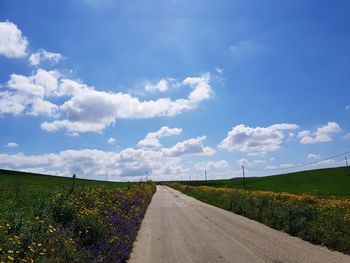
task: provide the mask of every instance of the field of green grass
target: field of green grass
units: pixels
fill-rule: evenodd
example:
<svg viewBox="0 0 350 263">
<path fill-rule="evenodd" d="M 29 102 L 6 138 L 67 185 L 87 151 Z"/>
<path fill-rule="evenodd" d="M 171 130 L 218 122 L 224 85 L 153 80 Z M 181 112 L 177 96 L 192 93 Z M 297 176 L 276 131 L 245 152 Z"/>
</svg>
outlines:
<svg viewBox="0 0 350 263">
<path fill-rule="evenodd" d="M 22 172 L 7 170 L 0 169 L 0 187 L 10 185 L 25 186 L 23 187 L 34 188 L 41 187 L 52 190 L 52 189 L 64 187 L 70 187 L 72 184 L 72 178 L 63 177 L 59 176 L 51 176 L 39 174 Z M 109 188 L 122 187 L 126 186 L 130 183 L 110 182 L 93 180 L 89 180 L 76 178 L 76 186 L 105 186 Z"/>
<path fill-rule="evenodd" d="M 346 196 L 350 196 L 350 177 L 349 170 L 345 167 L 340 167 L 338 168 L 332 168 L 312 170 L 298 172 L 272 176 L 260 177 L 246 178 L 246 185 L 247 189 L 256 190 L 280 192 L 286 192 L 298 194 L 304 194 L 302 193 L 321 195 Z M 230 187 L 231 188 L 243 188 L 243 179 L 239 178 L 234 179 L 199 181 L 182 181 L 181 183 L 186 185 L 197 186 Z"/>
<path fill-rule="evenodd" d="M 140 224 L 149 203 L 155 190 L 155 185 L 151 183 L 116 183 L 76 179 L 73 188 L 73 178 L 68 178 L 10 171 L 0 170 L 0 262 L 125 262 L 129 256 Z"/>
</svg>

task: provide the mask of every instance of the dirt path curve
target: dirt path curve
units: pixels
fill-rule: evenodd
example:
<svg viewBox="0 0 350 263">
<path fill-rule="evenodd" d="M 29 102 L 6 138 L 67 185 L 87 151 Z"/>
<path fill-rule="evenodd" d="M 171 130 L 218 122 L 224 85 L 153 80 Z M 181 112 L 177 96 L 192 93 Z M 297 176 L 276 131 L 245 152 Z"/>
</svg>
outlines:
<svg viewBox="0 0 350 263">
<path fill-rule="evenodd" d="M 129 262 L 134 263 L 158 263 L 224 262 L 240 262 L 244 263 L 267 262 L 294 262 L 322 262 L 333 263 L 350 262 L 350 257 L 337 252 L 331 251 L 323 247 L 313 245 L 300 239 L 272 229 L 264 225 L 254 221 L 196 200 L 170 188 L 163 186 L 157 186 L 157 190 L 149 207 L 142 225 Z"/>
</svg>

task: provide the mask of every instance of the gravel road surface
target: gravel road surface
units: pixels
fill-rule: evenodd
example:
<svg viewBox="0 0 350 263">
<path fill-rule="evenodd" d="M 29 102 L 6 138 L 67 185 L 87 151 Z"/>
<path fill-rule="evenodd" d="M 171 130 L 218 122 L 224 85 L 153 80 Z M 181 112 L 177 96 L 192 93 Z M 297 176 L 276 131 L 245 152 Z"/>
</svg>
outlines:
<svg viewBox="0 0 350 263">
<path fill-rule="evenodd" d="M 134 244 L 134 248 L 129 263 L 158 263 L 224 262 L 240 262 L 244 263 L 267 262 L 283 263 L 288 262 L 322 262 L 333 263 L 350 262 L 350 256 L 329 250 L 323 247 L 313 245 L 296 237 L 292 237 L 282 232 L 274 230 L 262 224 L 238 215 L 204 203 L 165 186 L 157 186 L 157 190 L 147 211 L 141 226 L 137 240 Z"/>
</svg>

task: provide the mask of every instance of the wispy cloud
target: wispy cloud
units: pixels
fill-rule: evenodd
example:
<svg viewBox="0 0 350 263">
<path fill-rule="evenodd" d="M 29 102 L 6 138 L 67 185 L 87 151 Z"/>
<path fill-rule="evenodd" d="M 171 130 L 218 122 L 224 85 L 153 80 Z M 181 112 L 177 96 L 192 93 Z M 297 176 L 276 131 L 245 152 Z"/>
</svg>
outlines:
<svg viewBox="0 0 350 263">
<path fill-rule="evenodd" d="M 59 53 L 57 53 L 49 52 L 43 49 L 41 49 L 37 52 L 32 54 L 31 55 L 29 58 L 29 62 L 32 66 L 36 66 L 40 65 L 43 61 L 48 61 L 54 64 L 58 63 L 59 61 L 63 59 L 63 56 Z"/>
<path fill-rule="evenodd" d="M 236 57 L 245 57 L 254 55 L 259 53 L 265 50 L 267 48 L 261 44 L 257 42 L 250 40 L 245 40 L 240 42 L 239 42 L 232 45 L 229 48 L 231 55 L 235 56 Z"/>
<path fill-rule="evenodd" d="M 5 145 L 3 146 L 10 148 L 14 148 L 20 146 L 16 143 L 14 142 L 10 142 Z"/>
</svg>

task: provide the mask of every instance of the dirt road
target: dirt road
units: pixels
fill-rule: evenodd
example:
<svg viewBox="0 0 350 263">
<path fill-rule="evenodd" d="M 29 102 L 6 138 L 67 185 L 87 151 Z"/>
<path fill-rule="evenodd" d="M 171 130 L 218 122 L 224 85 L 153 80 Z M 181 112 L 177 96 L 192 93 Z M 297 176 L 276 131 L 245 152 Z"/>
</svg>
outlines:
<svg viewBox="0 0 350 263">
<path fill-rule="evenodd" d="M 134 263 L 145 263 L 150 262 L 154 263 L 179 262 L 183 263 L 198 262 L 240 262 L 244 263 L 267 262 L 309 262 L 322 262 L 333 263 L 350 262 L 350 257 L 337 252 L 331 251 L 323 247 L 313 245 L 300 239 L 272 229 L 257 222 L 201 202 L 172 189 L 159 185 L 144 219 L 129 262 Z"/>
</svg>

